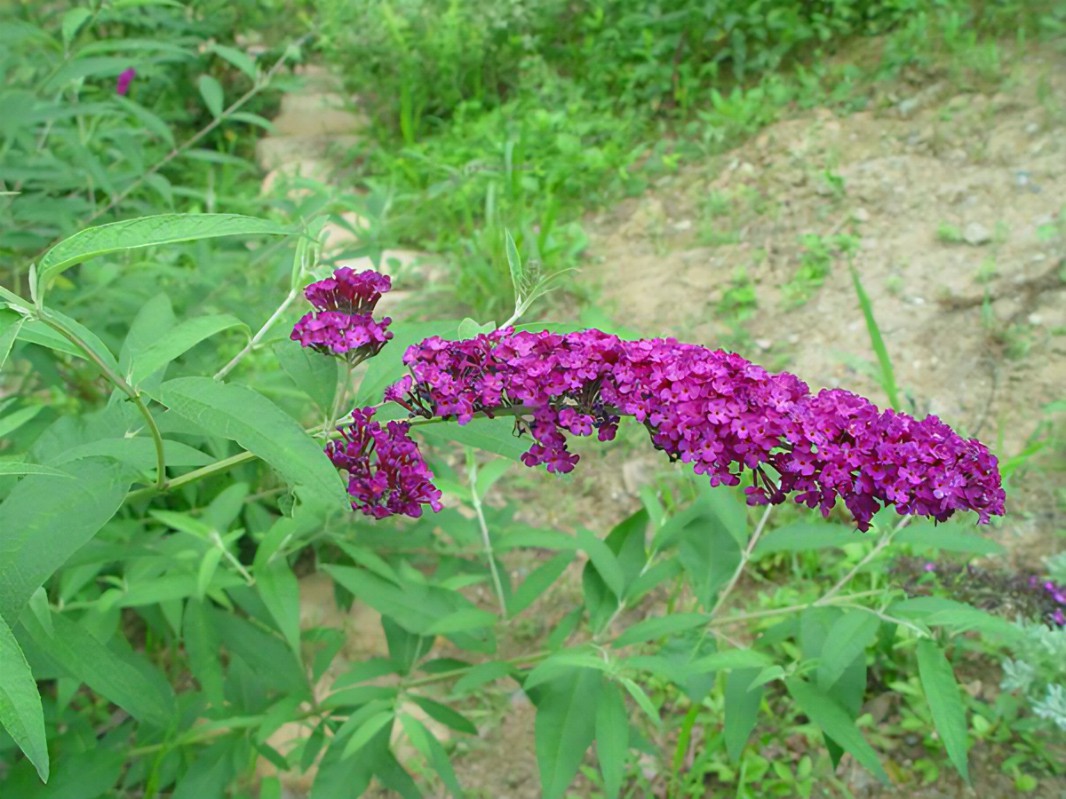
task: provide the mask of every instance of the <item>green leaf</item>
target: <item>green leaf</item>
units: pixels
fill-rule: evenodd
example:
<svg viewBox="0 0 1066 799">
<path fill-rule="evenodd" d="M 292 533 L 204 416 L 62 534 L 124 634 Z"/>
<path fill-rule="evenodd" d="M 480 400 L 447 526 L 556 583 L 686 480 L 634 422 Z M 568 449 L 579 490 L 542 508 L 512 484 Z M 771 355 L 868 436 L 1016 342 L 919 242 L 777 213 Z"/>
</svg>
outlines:
<svg viewBox="0 0 1066 799">
<path fill-rule="evenodd" d="M 607 684 L 602 686 L 601 693 L 596 710 L 595 735 L 597 756 L 604 781 L 604 792 L 609 799 L 615 799 L 619 796 L 625 772 L 625 763 L 629 745 L 629 724 L 624 699 L 620 689 L 617 685 Z"/>
<path fill-rule="evenodd" d="M 340 363 L 336 358 L 323 355 L 290 341 L 276 343 L 273 349 L 274 354 L 282 368 L 296 386 L 317 404 L 319 408 L 326 412 L 330 410 L 338 387 Z"/>
<path fill-rule="evenodd" d="M 85 353 L 67 339 L 39 320 L 34 319 L 26 322 L 18 333 L 18 339 L 33 344 L 82 359 L 86 358 Z"/>
<path fill-rule="evenodd" d="M 754 560 L 775 553 L 809 551 L 828 548 L 840 548 L 847 544 L 863 540 L 862 535 L 849 526 L 820 523 L 798 522 L 778 528 L 761 539 L 756 546 L 752 556 Z"/>
<path fill-rule="evenodd" d="M 225 236 L 290 235 L 290 231 L 268 220 L 233 214 L 166 214 L 116 222 L 85 229 L 58 243 L 45 253 L 38 265 L 38 297 L 43 299 L 44 291 L 55 277 L 76 264 L 104 254 L 171 243 L 200 240 Z"/>
<path fill-rule="evenodd" d="M 533 571 L 514 592 L 507 604 L 507 611 L 510 616 L 515 616 L 526 609 L 549 589 L 562 574 L 573 560 L 574 556 L 572 552 L 563 552 L 556 555 Z"/>
<path fill-rule="evenodd" d="M 64 46 L 68 47 L 75 38 L 82 27 L 92 16 L 92 12 L 88 9 L 83 7 L 74 7 L 64 14 L 61 26 L 61 33 Z"/>
<path fill-rule="evenodd" d="M 955 632 L 963 632 L 976 629 L 986 635 L 994 636 L 1008 642 L 1017 641 L 1023 634 L 1018 626 L 999 617 L 962 602 L 936 597 L 915 597 L 892 604 L 887 611 L 890 615 L 916 620 L 930 626 L 943 626 Z"/>
<path fill-rule="evenodd" d="M 105 364 L 113 370 L 118 370 L 118 364 L 109 348 L 95 333 L 67 315 L 48 307 L 42 314 L 61 324 L 69 331 L 75 335 Z M 85 357 L 80 347 L 75 345 L 80 357 Z"/>
<path fill-rule="evenodd" d="M 128 382 L 135 386 L 139 384 L 146 378 L 204 340 L 224 330 L 236 327 L 246 327 L 242 321 L 231 315 L 224 314 L 188 319 L 169 330 L 160 338 L 142 350 L 131 352 Z"/>
<path fill-rule="evenodd" d="M 759 669 L 737 669 L 729 672 L 726 678 L 724 702 L 725 722 L 724 735 L 727 752 L 732 762 L 737 763 L 756 723 L 763 692 L 762 686 L 750 687 L 758 675 Z"/>
<path fill-rule="evenodd" d="M 621 682 L 631 696 L 655 727 L 662 729 L 662 721 L 658 710 L 642 688 L 636 682 L 629 678 L 623 678 Z"/>
<path fill-rule="evenodd" d="M 618 648 L 633 644 L 661 638 L 704 626 L 709 623 L 710 617 L 704 614 L 692 613 L 680 613 L 649 618 L 635 624 L 628 628 L 612 642 L 612 646 Z"/>
<path fill-rule="evenodd" d="M 411 696 L 415 703 L 419 705 L 430 717 L 454 730 L 471 735 L 476 736 L 478 732 L 476 725 L 460 713 L 447 706 L 422 696 Z"/>
<path fill-rule="evenodd" d="M 453 422 L 446 424 L 419 425 L 413 432 L 431 443 L 444 444 L 455 442 L 488 452 L 501 455 L 514 460 L 519 460 L 521 456 L 530 447 L 528 439 L 514 436 L 514 420 L 510 418 L 489 419 L 485 418 L 475 418 L 463 426 Z"/>
<path fill-rule="evenodd" d="M 183 620 L 182 636 L 185 651 L 189 658 L 192 674 L 200 684 L 209 702 L 220 707 L 224 702 L 224 693 L 222 667 L 218 654 L 221 644 L 211 618 L 205 611 L 204 603 L 191 598 L 186 605 Z"/>
<path fill-rule="evenodd" d="M 431 732 L 418 720 L 406 714 L 400 714 L 399 718 L 406 734 L 414 747 L 425 757 L 427 761 L 440 777 L 445 786 L 451 793 L 453 799 L 462 799 L 465 794 L 457 779 L 446 750 Z"/>
<path fill-rule="evenodd" d="M 148 131 L 153 134 L 169 147 L 174 148 L 176 143 L 170 126 L 161 118 L 140 104 L 120 95 L 115 95 L 112 99 L 137 120 Z M 162 177 L 157 174 L 151 177 Z"/>
<path fill-rule="evenodd" d="M 0 310 L 0 370 L 4 366 L 16 339 L 26 320 L 25 316 L 5 308 Z"/>
<path fill-rule="evenodd" d="M 198 82 L 198 88 L 206 106 L 213 117 L 217 119 L 221 116 L 223 110 L 224 96 L 223 88 L 217 79 L 209 75 L 200 75 Z"/>
<path fill-rule="evenodd" d="M 505 251 L 515 295 L 515 309 L 520 308 L 525 297 L 526 283 L 526 278 L 520 255 L 515 241 L 509 230 L 505 230 Z"/>
<path fill-rule="evenodd" d="M 78 549 L 87 542 L 114 516 L 124 499 L 130 482 L 113 462 L 90 459 L 79 462 L 75 481 L 68 476 L 30 475 L 18 482 L 0 507 L 0 611 L 0 616 L 10 625 L 16 622 L 23 607 L 35 590 L 41 585 Z"/>
<path fill-rule="evenodd" d="M 908 544 L 918 551 L 932 549 L 946 551 L 967 553 L 983 556 L 1002 554 L 1005 550 L 1003 546 L 997 542 L 961 529 L 957 526 L 924 522 L 910 524 L 894 536 L 894 543 L 903 543 Z"/>
<path fill-rule="evenodd" d="M 74 476 L 68 473 L 52 467 L 33 463 L 29 463 L 18 458 L 0 458 L 0 475 L 18 475 L 33 474 L 57 476 L 72 479 Z"/>
<path fill-rule="evenodd" d="M 625 577 L 615 554 L 608 545 L 586 529 L 579 528 L 577 538 L 581 549 L 587 553 L 591 564 L 613 594 L 620 598 L 623 594 L 625 587 Z"/>
<path fill-rule="evenodd" d="M 888 784 L 888 777 L 880 763 L 876 753 L 863 737 L 847 712 L 830 697 L 802 679 L 797 677 L 785 679 L 786 688 L 804 714 L 829 737 L 883 783 Z"/>
<path fill-rule="evenodd" d="M 391 709 L 382 711 L 366 720 L 352 735 L 346 743 L 342 751 L 341 758 L 346 759 L 353 756 L 363 748 L 379 733 L 387 726 L 391 726 L 395 718 L 395 711 Z"/>
<path fill-rule="evenodd" d="M 76 622 L 64 613 L 54 613 L 52 620 L 55 636 L 49 637 L 37 623 L 25 625 L 36 643 L 53 659 L 72 675 L 105 698 L 127 711 L 136 719 L 161 727 L 167 727 L 174 714 L 174 697 L 162 674 L 146 663 L 136 664 L 130 656 L 119 654 L 96 638 L 83 623 Z"/>
<path fill-rule="evenodd" d="M 232 740 L 223 740 L 202 751 L 181 777 L 171 795 L 171 799 L 202 799 L 206 797 L 223 796 L 234 777 L 235 746 Z"/>
<path fill-rule="evenodd" d="M 198 425 L 210 433 L 234 441 L 272 466 L 292 485 L 304 486 L 320 498 L 335 507 L 349 507 L 347 494 L 340 476 L 320 447 L 300 426 L 295 420 L 262 395 L 244 386 L 223 383 L 204 377 L 188 377 L 166 381 L 152 395 L 177 415 Z"/>
<path fill-rule="evenodd" d="M 543 799 L 561 799 L 572 782 L 594 737 L 596 713 L 603 681 L 599 672 L 581 668 L 565 674 L 543 687 L 537 706 L 535 725 L 536 756 L 541 777 Z"/>
<path fill-rule="evenodd" d="M 513 674 L 513 667 L 506 663 L 498 661 L 490 661 L 473 667 L 453 685 L 452 691 L 456 695 L 462 695 L 470 692 L 485 684 Z"/>
<path fill-rule="evenodd" d="M 929 705 L 937 731 L 951 761 L 966 783 L 970 782 L 967 759 L 969 746 L 965 708 L 961 694 L 950 663 L 943 652 L 932 639 L 920 639 L 917 644 L 917 656 L 920 680 Z"/>
<path fill-rule="evenodd" d="M 764 668 L 772 663 L 768 655 L 750 648 L 732 648 L 696 658 L 685 669 L 694 673 L 700 673 L 728 669 Z"/>
<path fill-rule="evenodd" d="M 215 43 L 211 45 L 210 50 L 215 53 L 235 67 L 254 81 L 257 75 L 257 68 L 254 59 L 242 51 L 231 47 Z"/>
<path fill-rule="evenodd" d="M 863 287 L 856 269 L 853 266 L 850 270 L 854 286 L 866 323 L 872 346 L 877 357 L 880 367 L 880 382 L 887 395 L 891 407 L 899 409 L 901 406 L 895 379 L 892 363 L 878 325 L 874 316 L 871 302 Z"/>
<path fill-rule="evenodd" d="M 299 587 L 297 578 L 284 558 L 260 561 L 257 554 L 254 574 L 259 594 L 289 645 L 297 657 L 301 656 L 299 624 L 300 620 Z"/>
<path fill-rule="evenodd" d="M 880 619 L 872 613 L 861 610 L 849 610 L 833 622 L 827 633 L 825 641 L 821 649 L 820 660 L 817 672 L 817 684 L 820 690 L 829 692 L 855 658 L 863 657 L 866 649 L 876 638 L 880 624 Z"/>
<path fill-rule="evenodd" d="M 0 723 L 34 766 L 41 780 L 47 783 L 49 776 L 49 760 L 41 699 L 29 665 L 10 628 L 4 620 L 0 618 L 0 674 L 3 678 L 0 682 Z"/>
</svg>

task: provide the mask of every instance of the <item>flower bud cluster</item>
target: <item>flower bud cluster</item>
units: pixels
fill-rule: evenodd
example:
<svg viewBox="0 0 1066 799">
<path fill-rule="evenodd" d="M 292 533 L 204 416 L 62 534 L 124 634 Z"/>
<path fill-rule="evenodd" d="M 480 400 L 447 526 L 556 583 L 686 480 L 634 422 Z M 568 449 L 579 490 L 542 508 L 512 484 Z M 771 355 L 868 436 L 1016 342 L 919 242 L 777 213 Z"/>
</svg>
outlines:
<svg viewBox="0 0 1066 799">
<path fill-rule="evenodd" d="M 550 472 L 569 473 L 579 459 L 567 448 L 567 434 L 613 439 L 620 416 L 632 416 L 648 428 L 654 446 L 689 464 L 715 484 L 737 485 L 748 470 L 753 482 L 747 490 L 749 504 L 782 503 L 788 495 L 826 515 L 841 498 L 861 530 L 869 529 L 871 517 L 883 506 L 894 505 L 899 513 L 928 516 L 943 522 L 958 510 L 976 510 L 981 524 L 1004 512 L 1004 496 L 995 458 L 979 441 L 963 439 L 934 416 L 921 421 L 890 410 L 882 412 L 863 398 L 842 390 L 827 390 L 813 396 L 804 382 L 789 373 L 772 374 L 737 355 L 667 339 L 626 341 L 593 329 L 570 334 L 521 332 L 508 328 L 457 343 L 433 337 L 409 348 L 403 357 L 412 374 L 385 395 L 426 417 L 454 417 L 462 425 L 478 414 L 494 416 L 504 411 L 518 417 L 517 425 L 531 433 L 533 443 L 522 459 L 529 466 L 544 464 Z"/>
<path fill-rule="evenodd" d="M 351 415 L 351 424 L 340 430 L 342 438 L 327 443 L 326 454 L 337 468 L 346 472 L 348 477 L 348 492 L 352 499 L 352 507 L 378 519 L 393 515 L 421 516 L 425 504 L 435 511 L 441 510 L 441 491 L 432 484 L 433 476 L 416 445 L 408 436 L 409 423 L 390 420 L 384 428 L 373 419 L 375 408 L 355 409 Z"/>
<path fill-rule="evenodd" d="M 387 329 L 392 320 L 388 316 L 377 322 L 372 315 L 378 301 L 391 287 L 390 277 L 371 271 L 356 272 L 350 268 L 342 267 L 334 272 L 332 277 L 310 284 L 305 290 L 305 297 L 316 310 L 303 316 L 295 325 L 290 338 L 324 354 L 342 356 L 354 365 L 377 354 L 393 334 Z"/>
</svg>

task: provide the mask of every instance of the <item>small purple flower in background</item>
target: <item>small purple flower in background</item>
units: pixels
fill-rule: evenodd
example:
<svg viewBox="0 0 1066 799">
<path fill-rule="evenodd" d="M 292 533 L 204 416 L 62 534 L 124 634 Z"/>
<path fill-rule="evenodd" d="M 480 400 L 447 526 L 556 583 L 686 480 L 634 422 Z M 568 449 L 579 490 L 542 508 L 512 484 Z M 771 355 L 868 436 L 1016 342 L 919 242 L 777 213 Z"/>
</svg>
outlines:
<svg viewBox="0 0 1066 799">
<path fill-rule="evenodd" d="M 926 596 L 932 594 L 931 586 L 935 586 L 952 598 L 991 612 L 996 612 L 1008 618 L 1023 617 L 1039 620 L 1052 626 L 1061 627 L 1066 626 L 1066 587 L 1034 574 L 1021 573 L 1002 568 L 986 568 L 949 561 L 933 562 L 911 556 L 900 556 L 894 562 L 890 571 L 907 579 L 902 587 L 911 596 Z"/>
<path fill-rule="evenodd" d="M 131 84 L 137 73 L 135 69 L 131 67 L 120 73 L 117 79 L 115 90 L 117 94 L 124 96 L 128 93 Z"/>
<path fill-rule="evenodd" d="M 356 272 L 346 266 L 334 271 L 333 277 L 310 284 L 305 290 L 305 297 L 316 310 L 303 316 L 295 325 L 290 338 L 323 354 L 344 356 L 352 366 L 377 354 L 393 334 L 387 328 L 392 320 L 386 317 L 379 321 L 373 319 L 372 314 L 378 301 L 391 287 L 390 277 L 372 271 Z"/>
</svg>

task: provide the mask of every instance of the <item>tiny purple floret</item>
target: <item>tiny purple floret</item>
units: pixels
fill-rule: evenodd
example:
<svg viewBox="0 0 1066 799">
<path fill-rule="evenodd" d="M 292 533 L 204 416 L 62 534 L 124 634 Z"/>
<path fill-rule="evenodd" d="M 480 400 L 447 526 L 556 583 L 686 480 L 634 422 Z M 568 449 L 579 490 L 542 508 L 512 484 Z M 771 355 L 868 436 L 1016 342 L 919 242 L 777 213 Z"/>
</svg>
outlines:
<svg viewBox="0 0 1066 799">
<path fill-rule="evenodd" d="M 137 73 L 135 69 L 131 67 L 121 72 L 117 78 L 115 90 L 117 94 L 124 96 L 128 93 L 131 84 Z"/>
</svg>

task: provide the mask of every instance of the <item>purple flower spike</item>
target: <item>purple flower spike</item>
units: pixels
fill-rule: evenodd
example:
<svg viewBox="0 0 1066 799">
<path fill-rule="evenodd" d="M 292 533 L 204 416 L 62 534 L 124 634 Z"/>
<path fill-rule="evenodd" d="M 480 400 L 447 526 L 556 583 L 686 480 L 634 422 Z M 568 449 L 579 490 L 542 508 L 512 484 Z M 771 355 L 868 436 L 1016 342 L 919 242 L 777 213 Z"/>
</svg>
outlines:
<svg viewBox="0 0 1066 799">
<path fill-rule="evenodd" d="M 121 72 L 117 78 L 115 90 L 117 94 L 124 96 L 128 93 L 131 84 L 137 73 L 135 69 L 131 67 Z"/>
<path fill-rule="evenodd" d="M 387 399 L 399 402 L 414 414 L 430 417 L 454 417 L 461 426 L 478 414 L 490 417 L 509 408 L 519 432 L 529 432 L 534 442 L 521 459 L 529 466 L 544 464 L 550 472 L 569 473 L 580 458 L 567 450 L 567 434 L 613 439 L 620 416 L 632 416 L 648 429 L 654 446 L 689 464 L 713 484 L 738 485 L 748 472 L 753 484 L 746 490 L 749 504 L 779 504 L 789 497 L 826 515 L 841 498 L 861 530 L 867 530 L 876 511 L 892 504 L 899 513 L 945 520 L 959 510 L 977 511 L 979 524 L 1004 513 L 1004 495 L 995 457 L 977 439 L 964 440 L 934 416 L 921 421 L 891 410 L 882 412 L 868 400 L 842 390 L 825 390 L 813 397 L 805 383 L 789 373 L 772 374 L 737 355 L 665 339 L 626 341 L 593 329 L 569 334 L 520 332 L 507 328 L 454 343 L 433 337 L 409 348 L 404 357 L 413 378 L 390 389 Z"/>
<path fill-rule="evenodd" d="M 393 515 L 422 516 L 424 504 L 436 511 L 441 510 L 441 491 L 432 484 L 433 477 L 414 442 L 407 436 L 409 425 L 405 422 L 388 422 L 384 429 L 373 418 L 375 408 L 355 409 L 351 414 L 352 424 L 340 431 L 344 438 L 327 443 L 326 454 L 337 468 L 348 473 L 348 492 L 352 499 L 352 507 L 378 519 Z"/>
</svg>

